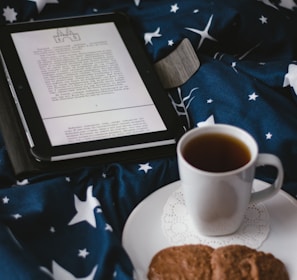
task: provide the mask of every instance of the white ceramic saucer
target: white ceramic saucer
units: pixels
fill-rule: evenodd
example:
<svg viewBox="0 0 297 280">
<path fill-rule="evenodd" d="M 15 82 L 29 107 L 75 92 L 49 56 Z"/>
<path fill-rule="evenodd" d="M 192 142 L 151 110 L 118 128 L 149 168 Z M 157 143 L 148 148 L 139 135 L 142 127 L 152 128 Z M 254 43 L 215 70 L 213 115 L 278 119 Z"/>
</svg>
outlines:
<svg viewBox="0 0 297 280">
<path fill-rule="evenodd" d="M 146 276 L 149 264 L 153 256 L 160 250 L 168 246 L 172 246 L 162 232 L 161 219 L 163 208 L 167 200 L 172 193 L 180 187 L 180 180 L 162 188 L 153 193 L 145 199 L 133 210 L 126 223 L 124 228 L 122 241 L 123 245 L 131 259 L 135 269 L 136 277 L 139 280 L 147 279 Z M 270 252 L 283 261 L 285 264 L 289 273 L 290 279 L 297 279 L 297 268 L 296 264 L 297 254 L 297 201 L 282 190 L 276 196 L 264 202 L 270 216 L 270 223 L 271 227 L 269 235 L 258 250 L 266 252 Z M 267 185 L 264 181 L 255 180 L 254 189 L 259 190 Z"/>
</svg>

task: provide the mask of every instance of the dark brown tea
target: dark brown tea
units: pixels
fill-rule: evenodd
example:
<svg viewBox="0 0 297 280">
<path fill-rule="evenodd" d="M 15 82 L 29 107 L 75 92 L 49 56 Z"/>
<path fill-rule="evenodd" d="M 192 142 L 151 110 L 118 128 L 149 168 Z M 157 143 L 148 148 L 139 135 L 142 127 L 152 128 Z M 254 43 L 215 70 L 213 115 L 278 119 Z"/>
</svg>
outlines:
<svg viewBox="0 0 297 280">
<path fill-rule="evenodd" d="M 243 142 L 236 138 L 232 136 L 227 135 L 218 133 L 210 133 L 208 134 L 197 137 L 189 142 L 184 148 L 183 155 L 187 162 L 198 169 L 210 172 L 225 172 L 237 169 L 243 166 L 250 161 L 251 156 L 248 148 Z"/>
</svg>

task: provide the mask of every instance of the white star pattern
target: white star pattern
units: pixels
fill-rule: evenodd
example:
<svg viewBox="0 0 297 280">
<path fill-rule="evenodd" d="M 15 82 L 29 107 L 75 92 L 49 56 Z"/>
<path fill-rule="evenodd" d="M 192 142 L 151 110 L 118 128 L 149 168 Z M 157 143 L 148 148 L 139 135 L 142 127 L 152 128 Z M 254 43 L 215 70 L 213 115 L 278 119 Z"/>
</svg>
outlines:
<svg viewBox="0 0 297 280">
<path fill-rule="evenodd" d="M 238 58 L 240 59 L 238 60 L 241 60 L 248 56 L 249 54 L 261 45 L 261 42 L 257 44 L 251 48 Z"/>
<path fill-rule="evenodd" d="M 84 249 L 80 250 L 79 251 L 78 256 L 84 258 L 86 258 L 89 254 L 89 253 L 85 247 Z"/>
<path fill-rule="evenodd" d="M 171 5 L 171 9 L 170 12 L 172 13 L 176 13 L 179 9 L 178 4 L 176 3 L 173 5 Z"/>
<path fill-rule="evenodd" d="M 159 27 L 153 32 L 149 32 L 144 34 L 144 37 L 145 45 L 149 43 L 152 45 L 153 45 L 152 40 L 152 38 L 157 37 L 161 37 L 162 35 L 160 33 L 160 27 Z"/>
<path fill-rule="evenodd" d="M 294 89 L 296 96 L 297 94 L 297 65 L 293 64 L 290 64 L 288 67 L 288 72 L 285 76 L 284 78 L 283 87 L 289 86 L 290 85 Z"/>
<path fill-rule="evenodd" d="M 168 40 L 168 46 L 173 46 L 174 44 L 173 40 Z"/>
<path fill-rule="evenodd" d="M 209 104 L 213 103 L 213 100 L 212 99 L 208 99 L 207 102 L 207 104 Z"/>
<path fill-rule="evenodd" d="M 8 5 L 7 7 L 3 9 L 3 16 L 5 17 L 6 21 L 10 22 L 11 23 L 15 21 L 16 21 L 17 17 L 17 14 L 15 10 L 13 9 L 15 8 L 10 8 Z"/>
<path fill-rule="evenodd" d="M 187 28 L 184 28 L 195 33 L 199 34 L 201 37 L 199 44 L 197 48 L 198 49 L 200 48 L 203 43 L 205 39 L 214 40 L 212 41 L 217 41 L 216 39 L 211 36 L 210 36 L 208 32 L 212 22 L 213 16 L 214 15 L 211 15 L 207 24 L 204 30 L 200 30 L 192 28 L 185 27 Z"/>
<path fill-rule="evenodd" d="M 95 274 L 97 269 L 97 266 L 95 266 L 89 275 L 85 277 L 79 278 L 77 278 L 72 274 L 66 270 L 54 261 L 52 263 L 52 275 L 53 279 L 60 279 L 79 280 L 90 280 L 94 279 Z"/>
<path fill-rule="evenodd" d="M 238 73 L 237 68 L 236 70 L 237 63 L 236 62 L 232 62 L 231 66 L 233 70 L 237 73 Z"/>
<path fill-rule="evenodd" d="M 269 131 L 267 134 L 266 132 L 266 136 L 265 134 L 267 140 L 270 140 L 272 137 L 272 135 Z"/>
<path fill-rule="evenodd" d="M 2 198 L 3 205 L 4 204 L 8 204 L 9 200 L 10 199 L 6 196 Z"/>
<path fill-rule="evenodd" d="M 12 216 L 17 220 L 21 218 L 23 217 L 18 213 L 17 213 L 13 215 Z"/>
<path fill-rule="evenodd" d="M 264 17 L 263 15 L 258 19 L 260 20 L 262 24 L 267 24 L 268 20 L 267 22 L 267 17 Z"/>
<path fill-rule="evenodd" d="M 264 4 L 269 6 L 273 7 L 273 8 L 278 10 L 279 9 L 268 0 L 257 0 L 263 2 Z"/>
<path fill-rule="evenodd" d="M 51 233 L 55 233 L 55 228 L 54 227 L 50 227 L 50 231 Z"/>
<path fill-rule="evenodd" d="M 249 101 L 257 101 L 255 100 L 259 97 L 258 96 L 255 92 L 250 95 L 249 96 Z"/>
<path fill-rule="evenodd" d="M 281 0 L 280 4 L 279 5 L 279 6 L 292 10 L 297 7 L 296 2 L 295 4 L 294 0 Z"/>
<path fill-rule="evenodd" d="M 106 222 L 105 229 L 107 231 L 113 232 L 113 231 L 112 227 L 108 224 Z"/>
<path fill-rule="evenodd" d="M 21 186 L 28 185 L 29 184 L 29 180 L 28 179 L 24 179 L 20 181 L 18 179 L 16 183 L 18 183 L 16 184 Z"/>
<path fill-rule="evenodd" d="M 146 163 L 144 164 L 139 164 L 139 166 L 140 166 L 138 170 L 140 171 L 144 171 L 145 173 L 149 173 L 147 172 L 153 168 L 148 164 L 150 163 Z"/>
<path fill-rule="evenodd" d="M 75 206 L 77 213 L 72 219 L 69 223 L 68 225 L 71 225 L 85 221 L 95 228 L 96 228 L 96 221 L 94 213 L 94 208 L 99 207 L 100 205 L 99 201 L 92 195 L 93 190 L 93 186 L 89 186 L 87 189 L 86 196 L 86 201 L 81 201 L 75 194 L 74 197 Z"/>
<path fill-rule="evenodd" d="M 197 123 L 197 127 L 201 127 L 215 124 L 214 116 L 212 115 L 208 117 L 207 120 Z"/>
<path fill-rule="evenodd" d="M 29 0 L 27 1 L 35 2 L 36 4 L 36 6 L 39 14 L 41 12 L 47 3 L 53 3 L 57 4 L 59 3 L 58 0 Z"/>
</svg>

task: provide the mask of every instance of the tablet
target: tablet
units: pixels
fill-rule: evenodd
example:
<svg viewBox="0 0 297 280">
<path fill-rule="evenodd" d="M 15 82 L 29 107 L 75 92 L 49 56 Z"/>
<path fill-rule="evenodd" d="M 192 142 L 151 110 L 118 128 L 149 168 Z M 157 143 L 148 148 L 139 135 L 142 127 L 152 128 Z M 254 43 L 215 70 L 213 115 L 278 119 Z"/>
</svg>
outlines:
<svg viewBox="0 0 297 280">
<path fill-rule="evenodd" d="M 182 131 L 178 124 L 177 115 L 171 104 L 167 94 L 164 90 L 144 49 L 133 29 L 128 16 L 119 13 L 90 16 L 13 24 L 1 27 L 1 59 L 10 90 L 30 146 L 31 153 L 39 161 L 57 161 L 153 147 L 175 145 Z"/>
</svg>

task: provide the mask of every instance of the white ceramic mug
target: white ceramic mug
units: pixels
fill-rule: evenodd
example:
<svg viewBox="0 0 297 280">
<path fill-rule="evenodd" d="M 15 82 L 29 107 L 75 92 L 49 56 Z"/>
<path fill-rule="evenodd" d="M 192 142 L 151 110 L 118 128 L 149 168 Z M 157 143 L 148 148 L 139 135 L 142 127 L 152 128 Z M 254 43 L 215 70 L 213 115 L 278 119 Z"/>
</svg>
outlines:
<svg viewBox="0 0 297 280">
<path fill-rule="evenodd" d="M 179 172 L 186 205 L 193 222 L 200 234 L 212 236 L 225 235 L 233 233 L 240 227 L 249 204 L 258 202 L 269 198 L 275 195 L 281 189 L 284 174 L 282 164 L 277 156 L 270 154 L 258 154 L 258 145 L 252 136 L 245 131 L 234 126 L 221 124 L 217 124 L 198 128 L 194 128 L 183 135 L 177 145 L 177 151 Z M 277 170 L 277 176 L 274 182 L 263 190 L 256 192 L 251 191 L 255 174 L 255 167 L 265 165 L 274 166 Z M 228 162 L 234 155 L 229 151 L 230 147 L 220 147 L 225 140 L 220 140 L 227 138 L 227 143 L 230 137 L 243 145 L 238 147 L 240 151 L 234 152 L 235 156 L 244 154 L 243 150 L 247 150 L 247 155 L 246 162 L 241 163 L 241 166 L 227 168 Z M 212 161 L 218 163 L 221 156 L 221 167 L 213 166 L 200 167 L 199 162 L 202 162 L 207 158 L 211 160 L 207 163 L 212 165 Z M 219 147 L 212 147 L 212 138 L 219 139 Z M 196 155 L 194 151 L 199 151 L 205 155 Z M 231 143 L 231 151 L 233 146 L 238 146 L 233 143 Z M 192 162 L 193 158 L 198 162 Z M 204 136 L 204 143 L 201 142 Z M 207 147 L 202 146 L 206 143 Z M 196 141 L 197 146 L 194 147 Z M 223 151 L 223 155 L 219 154 Z"/>
</svg>

